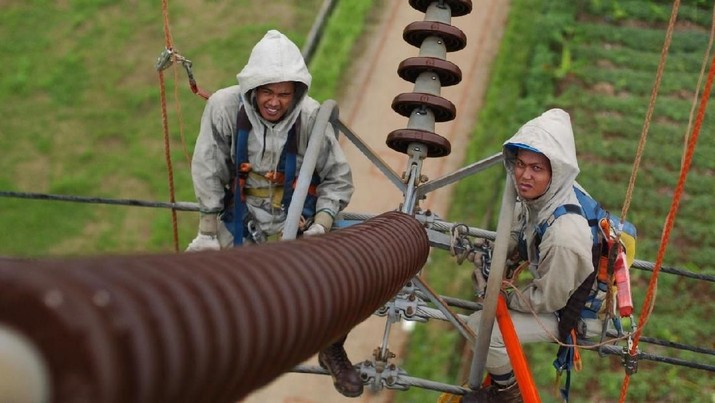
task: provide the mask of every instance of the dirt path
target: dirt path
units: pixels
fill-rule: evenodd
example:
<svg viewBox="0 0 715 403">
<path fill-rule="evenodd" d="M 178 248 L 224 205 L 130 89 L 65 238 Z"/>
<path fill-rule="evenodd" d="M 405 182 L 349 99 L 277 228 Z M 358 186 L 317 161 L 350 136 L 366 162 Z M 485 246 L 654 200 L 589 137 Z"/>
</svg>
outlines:
<svg viewBox="0 0 715 403">
<path fill-rule="evenodd" d="M 389 105 L 397 94 L 414 91 L 414 84 L 401 79 L 395 71 L 402 60 L 419 55 L 419 50 L 402 39 L 403 28 L 413 21 L 423 21 L 426 15 L 413 9 L 406 0 L 385 0 L 384 12 L 379 22 L 369 34 L 368 44 L 353 69 L 352 78 L 344 97 L 339 102 L 341 120 L 366 142 L 395 172 L 403 172 L 408 157 L 385 146 L 385 139 L 390 132 L 407 126 L 408 119 L 394 112 Z M 422 171 L 432 180 L 454 171 L 463 165 L 464 152 L 479 109 L 482 103 L 492 61 L 498 49 L 509 6 L 509 0 L 473 0 L 473 11 L 466 16 L 453 18 L 452 24 L 464 31 L 467 37 L 467 47 L 459 52 L 448 53 L 447 58 L 462 69 L 463 81 L 455 86 L 443 88 L 441 95 L 457 106 L 457 117 L 454 121 L 436 124 L 436 132 L 451 141 L 452 153 L 448 157 L 425 160 Z M 327 376 L 287 373 L 248 397 L 244 403 L 282 402 L 287 403 L 367 402 L 373 403 L 392 402 L 393 392 L 387 389 L 374 393 L 367 391 L 359 398 L 349 399 L 338 394 L 333 388 L 331 379 Z M 356 190 L 348 211 L 362 213 L 379 213 L 397 209 L 403 196 L 351 143 L 342 145 L 352 168 Z M 357 362 L 371 359 L 373 350 L 380 345 L 385 329 L 385 319 L 373 316 L 356 327 L 348 336 L 346 348 L 352 361 Z M 432 210 L 441 216 L 446 216 L 451 189 L 445 188 L 432 193 L 422 204 L 423 208 Z M 401 366 L 401 351 L 409 333 L 400 326 L 392 326 L 388 347 L 399 355 L 393 362 Z M 315 355 L 305 364 L 318 365 Z"/>
</svg>

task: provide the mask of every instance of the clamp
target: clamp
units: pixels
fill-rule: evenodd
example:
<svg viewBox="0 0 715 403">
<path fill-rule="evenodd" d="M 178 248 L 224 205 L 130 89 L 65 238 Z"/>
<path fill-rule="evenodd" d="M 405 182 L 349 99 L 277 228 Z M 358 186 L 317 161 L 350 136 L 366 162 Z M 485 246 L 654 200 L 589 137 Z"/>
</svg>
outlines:
<svg viewBox="0 0 715 403">
<path fill-rule="evenodd" d="M 192 61 L 175 52 L 170 48 L 165 48 L 161 53 L 156 62 L 155 67 L 156 71 L 163 71 L 173 64 L 174 60 L 182 64 L 188 76 L 190 87 L 194 93 L 207 100 L 211 94 L 198 87 L 194 78 L 192 70 Z"/>
</svg>

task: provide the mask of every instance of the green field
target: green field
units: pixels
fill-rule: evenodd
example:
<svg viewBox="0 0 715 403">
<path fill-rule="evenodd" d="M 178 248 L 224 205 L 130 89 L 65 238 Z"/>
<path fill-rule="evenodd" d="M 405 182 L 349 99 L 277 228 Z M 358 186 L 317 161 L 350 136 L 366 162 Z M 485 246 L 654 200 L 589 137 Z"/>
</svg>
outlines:
<svg viewBox="0 0 715 403">
<path fill-rule="evenodd" d="M 581 173 L 578 180 L 615 215 L 621 212 L 655 80 L 672 4 L 664 1 L 577 1 L 521 0 L 512 2 L 507 30 L 492 75 L 485 106 L 480 113 L 467 156 L 467 163 L 493 155 L 520 125 L 552 106 L 571 112 Z M 708 43 L 712 13 L 712 1 L 682 4 L 650 125 L 628 217 L 639 228 L 638 259 L 655 261 L 661 241 L 661 235 L 677 183 L 691 108 Z M 709 104 L 665 258 L 666 266 L 677 266 L 698 273 L 714 274 L 715 214 L 709 205 L 715 185 L 713 166 L 715 151 L 712 136 L 715 106 Z M 660 273 L 654 311 L 644 330 L 644 336 L 713 349 L 712 336 L 715 327 L 708 318 L 713 314 L 714 284 Z M 641 360 L 639 372 L 631 377 L 626 401 L 671 402 L 690 401 L 711 402 L 715 397 L 715 377 L 712 372 Z M 461 336 L 444 323 L 417 328 L 411 337 L 405 366 L 409 374 L 451 383 L 466 380 L 465 351 Z M 459 183 L 451 207 L 450 220 L 495 228 L 503 176 L 492 171 L 487 175 L 475 175 Z M 601 358 L 593 352 L 582 352 L 584 370 L 572 376 L 571 401 L 618 401 L 625 372 L 617 357 Z M 470 268 L 456 265 L 448 253 L 435 253 L 425 273 L 431 284 L 443 294 L 471 298 Z M 557 401 L 554 392 L 555 371 L 552 365 L 557 347 L 551 345 L 527 346 L 527 356 L 543 401 Z M 713 360 L 705 355 L 641 343 L 644 352 L 713 365 Z M 636 309 L 639 313 L 651 273 L 633 269 L 631 276 Z M 439 393 L 414 390 L 398 396 L 400 402 L 433 402 Z"/>
</svg>

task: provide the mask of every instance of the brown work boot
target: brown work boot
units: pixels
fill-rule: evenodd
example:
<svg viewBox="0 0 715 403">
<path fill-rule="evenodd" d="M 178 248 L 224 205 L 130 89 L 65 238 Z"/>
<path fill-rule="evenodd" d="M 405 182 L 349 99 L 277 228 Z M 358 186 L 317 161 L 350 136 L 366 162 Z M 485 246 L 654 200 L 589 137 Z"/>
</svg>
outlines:
<svg viewBox="0 0 715 403">
<path fill-rule="evenodd" d="M 461 402 L 464 403 L 524 403 L 517 384 L 514 383 L 506 387 L 501 388 L 495 384 L 491 384 L 478 390 L 469 392 L 463 396 Z"/>
<path fill-rule="evenodd" d="M 320 352 L 318 356 L 320 366 L 327 370 L 332 377 L 335 389 L 344 396 L 349 397 L 357 397 L 361 395 L 363 391 L 363 383 L 359 373 L 349 360 L 343 346 L 345 336 Z"/>
</svg>

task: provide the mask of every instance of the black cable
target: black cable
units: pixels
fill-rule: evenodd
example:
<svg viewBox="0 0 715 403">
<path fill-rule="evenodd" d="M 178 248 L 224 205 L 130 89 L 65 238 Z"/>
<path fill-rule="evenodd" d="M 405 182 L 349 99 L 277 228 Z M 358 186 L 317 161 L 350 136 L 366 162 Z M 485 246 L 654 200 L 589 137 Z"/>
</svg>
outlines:
<svg viewBox="0 0 715 403">
<path fill-rule="evenodd" d="M 711 355 L 715 355 L 715 350 L 707 348 L 688 345 L 667 340 L 658 339 L 650 337 L 646 337 L 642 336 L 639 340 L 650 344 L 658 345 L 675 349 L 684 350 Z M 606 334 L 610 337 L 618 337 L 617 332 L 611 330 Z"/>
<path fill-rule="evenodd" d="M 659 356 L 642 352 L 637 352 L 637 360 L 645 360 L 665 363 L 713 372 L 715 372 L 715 365 L 704 364 L 693 361 L 689 361 L 677 358 Z M 622 356 L 624 353 L 621 347 L 610 345 L 600 346 L 599 351 L 605 354 Z"/>
<path fill-rule="evenodd" d="M 662 266 L 660 270 L 661 271 L 666 273 L 679 275 L 685 277 L 701 280 L 712 282 L 715 282 L 715 275 L 702 274 L 685 271 L 685 270 L 672 267 L 668 267 Z M 635 260 L 632 267 L 647 271 L 654 271 L 655 263 L 639 260 Z"/>
<path fill-rule="evenodd" d="M 185 202 L 159 202 L 130 199 L 116 199 L 95 197 L 91 197 L 64 195 L 35 193 L 6 191 L 0 191 L 0 196 L 5 197 L 10 197 L 26 199 L 49 200 L 55 201 L 74 202 L 133 206 L 161 208 L 168 208 L 183 211 L 199 211 L 198 204 Z"/>
</svg>

